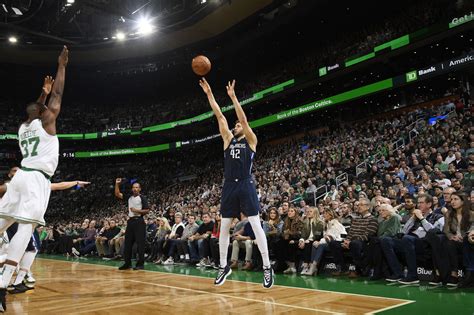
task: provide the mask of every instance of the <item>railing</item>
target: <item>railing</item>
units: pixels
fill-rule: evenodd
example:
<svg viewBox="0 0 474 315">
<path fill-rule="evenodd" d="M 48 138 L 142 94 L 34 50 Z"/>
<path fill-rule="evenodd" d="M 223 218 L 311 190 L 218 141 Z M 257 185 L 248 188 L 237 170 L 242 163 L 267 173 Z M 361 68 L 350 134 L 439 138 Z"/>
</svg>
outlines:
<svg viewBox="0 0 474 315">
<path fill-rule="evenodd" d="M 348 185 L 348 174 L 346 173 L 344 173 L 336 177 L 336 189 L 338 189 L 340 185 L 344 184 L 342 183 L 347 183 Z"/>
<path fill-rule="evenodd" d="M 328 189 L 327 185 L 323 185 L 317 188 L 315 193 L 314 194 L 314 205 L 317 205 L 317 201 L 326 195 L 328 191 Z"/>
<path fill-rule="evenodd" d="M 363 162 L 356 166 L 356 177 L 357 177 L 361 174 L 367 172 L 367 165 L 368 165 L 366 161 Z"/>
</svg>

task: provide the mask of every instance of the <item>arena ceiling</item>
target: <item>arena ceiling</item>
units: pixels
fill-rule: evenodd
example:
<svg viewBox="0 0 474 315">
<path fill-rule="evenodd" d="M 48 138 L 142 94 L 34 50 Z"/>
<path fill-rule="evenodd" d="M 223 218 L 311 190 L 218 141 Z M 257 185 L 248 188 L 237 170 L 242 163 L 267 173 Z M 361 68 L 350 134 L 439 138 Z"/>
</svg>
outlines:
<svg viewBox="0 0 474 315">
<path fill-rule="evenodd" d="M 277 1 L 270 0 L 103 0 L 0 0 L 0 62 L 7 63 L 37 64 L 50 63 L 62 45 L 68 45 L 71 49 L 74 62 L 86 64 L 154 55 L 216 36 Z"/>
</svg>

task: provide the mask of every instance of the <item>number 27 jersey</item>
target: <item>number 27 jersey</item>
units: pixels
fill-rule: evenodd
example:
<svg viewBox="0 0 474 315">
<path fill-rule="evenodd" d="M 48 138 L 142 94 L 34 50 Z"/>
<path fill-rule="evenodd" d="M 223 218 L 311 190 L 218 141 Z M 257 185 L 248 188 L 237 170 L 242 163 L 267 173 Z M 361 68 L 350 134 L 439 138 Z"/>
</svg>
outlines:
<svg viewBox="0 0 474 315">
<path fill-rule="evenodd" d="M 240 140 L 233 138 L 229 146 L 224 152 L 224 176 L 226 181 L 234 181 L 237 179 L 241 180 L 242 179 L 250 178 L 252 169 L 253 161 L 255 156 L 255 152 L 251 149 L 245 137 Z"/>
<path fill-rule="evenodd" d="M 23 167 L 40 170 L 51 176 L 53 176 L 58 164 L 59 152 L 59 144 L 58 137 L 48 134 L 44 128 L 40 119 L 34 119 L 30 124 L 24 123 L 20 126 L 18 136 L 20 149 L 23 156 L 21 166 Z"/>
</svg>

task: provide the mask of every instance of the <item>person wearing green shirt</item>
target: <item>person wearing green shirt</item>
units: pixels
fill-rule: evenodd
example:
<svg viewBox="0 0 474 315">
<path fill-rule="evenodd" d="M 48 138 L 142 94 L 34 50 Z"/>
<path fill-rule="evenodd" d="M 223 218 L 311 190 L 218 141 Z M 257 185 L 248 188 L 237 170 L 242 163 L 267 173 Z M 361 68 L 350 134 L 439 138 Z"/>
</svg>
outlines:
<svg viewBox="0 0 474 315">
<path fill-rule="evenodd" d="M 380 215 L 382 219 L 379 223 L 378 227 L 377 236 L 371 239 L 368 246 L 367 258 L 369 262 L 369 266 L 373 267 L 374 271 L 372 277 L 371 275 L 370 280 L 380 280 L 383 276 L 383 270 L 387 270 L 388 268 L 385 264 L 383 257 L 383 252 L 380 243 L 380 237 L 395 237 L 401 230 L 401 219 L 392 206 L 388 204 L 381 204 L 379 208 Z"/>
</svg>

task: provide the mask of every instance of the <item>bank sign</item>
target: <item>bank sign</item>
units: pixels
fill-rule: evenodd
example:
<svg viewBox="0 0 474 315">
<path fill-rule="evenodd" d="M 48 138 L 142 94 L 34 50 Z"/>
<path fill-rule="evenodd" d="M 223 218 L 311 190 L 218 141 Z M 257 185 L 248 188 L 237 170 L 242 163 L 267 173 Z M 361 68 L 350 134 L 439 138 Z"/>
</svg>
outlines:
<svg viewBox="0 0 474 315">
<path fill-rule="evenodd" d="M 461 67 L 471 63 L 474 61 L 474 54 L 468 54 L 463 56 L 462 56 L 437 64 L 425 67 L 421 69 L 411 71 L 406 74 L 406 81 L 407 83 L 418 80 L 418 79 L 423 78 L 429 77 L 431 75 L 438 74 L 442 72 L 446 72 L 450 71 L 455 68 Z"/>
</svg>

